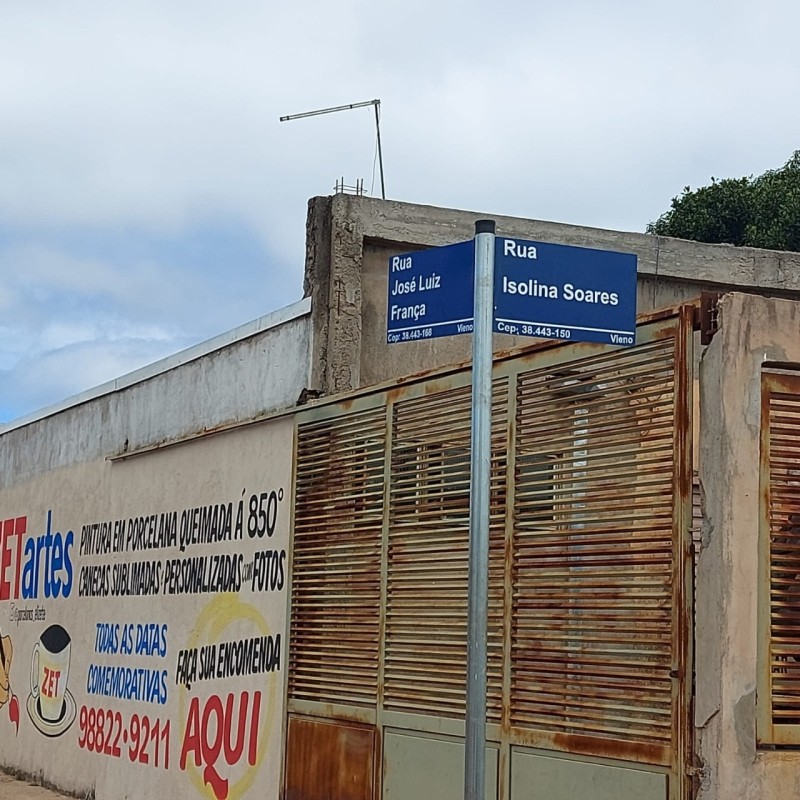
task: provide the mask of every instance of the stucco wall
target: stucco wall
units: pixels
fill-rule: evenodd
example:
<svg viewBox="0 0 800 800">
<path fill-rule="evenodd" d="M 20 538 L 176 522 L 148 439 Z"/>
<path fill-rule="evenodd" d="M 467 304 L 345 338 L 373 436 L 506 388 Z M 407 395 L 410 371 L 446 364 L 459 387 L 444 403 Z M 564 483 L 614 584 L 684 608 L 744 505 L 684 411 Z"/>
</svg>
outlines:
<svg viewBox="0 0 800 800">
<path fill-rule="evenodd" d="M 696 704 L 697 750 L 703 765 L 700 800 L 764 800 L 786 800 L 800 796 L 800 752 L 756 749 L 759 493 L 759 442 L 761 369 L 764 362 L 800 363 L 800 303 L 732 293 L 723 299 L 720 309 L 720 329 L 702 358 L 700 369 L 700 476 L 704 499 L 704 518 L 697 576 L 696 605 Z"/>
<path fill-rule="evenodd" d="M 97 800 L 172 798 L 277 798 L 280 780 L 286 637 L 290 489 L 293 420 L 286 417 L 122 461 L 97 459 L 53 470 L 0 491 L 0 624 L 4 657 L 0 669 L 0 763 L 82 796 L 93 791 Z"/>
<path fill-rule="evenodd" d="M 309 381 L 310 340 L 310 301 L 304 300 L 176 355 L 29 417 L 0 427 L 0 488 L 14 485 L 36 474 L 185 436 L 294 406 Z"/>
</svg>

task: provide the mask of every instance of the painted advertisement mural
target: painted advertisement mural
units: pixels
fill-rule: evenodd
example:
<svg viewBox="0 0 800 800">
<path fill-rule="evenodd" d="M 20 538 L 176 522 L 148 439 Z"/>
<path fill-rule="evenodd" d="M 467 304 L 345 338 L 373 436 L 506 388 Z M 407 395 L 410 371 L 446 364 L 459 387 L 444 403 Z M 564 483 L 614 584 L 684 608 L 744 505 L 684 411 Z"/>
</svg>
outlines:
<svg viewBox="0 0 800 800">
<path fill-rule="evenodd" d="M 37 478 L 0 493 L 0 756 L 2 762 L 79 793 L 93 788 L 97 798 L 203 797 L 218 800 L 278 797 L 285 670 L 292 420 L 280 420 L 126 460 L 86 463 Z"/>
</svg>

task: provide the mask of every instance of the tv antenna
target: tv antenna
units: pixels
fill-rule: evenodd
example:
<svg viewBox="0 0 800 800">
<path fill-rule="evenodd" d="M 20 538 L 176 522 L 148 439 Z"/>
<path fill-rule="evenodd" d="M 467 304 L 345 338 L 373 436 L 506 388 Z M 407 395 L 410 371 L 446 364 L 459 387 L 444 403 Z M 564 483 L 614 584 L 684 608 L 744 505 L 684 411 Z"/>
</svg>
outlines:
<svg viewBox="0 0 800 800">
<path fill-rule="evenodd" d="M 279 117 L 281 122 L 293 120 L 325 114 L 366 107 L 373 106 L 374 108 L 377 138 L 377 149 L 380 175 L 382 199 L 386 199 L 385 191 L 384 174 L 382 155 L 380 131 L 380 99 L 373 99 L 373 100 L 310 111 L 291 115 Z"/>
</svg>

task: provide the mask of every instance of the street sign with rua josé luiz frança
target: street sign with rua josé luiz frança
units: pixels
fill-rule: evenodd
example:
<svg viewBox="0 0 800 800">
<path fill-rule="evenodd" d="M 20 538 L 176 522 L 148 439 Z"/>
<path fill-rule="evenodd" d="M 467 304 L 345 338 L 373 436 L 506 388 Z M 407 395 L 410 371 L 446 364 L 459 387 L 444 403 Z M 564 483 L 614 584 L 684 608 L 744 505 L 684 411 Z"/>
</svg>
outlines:
<svg viewBox="0 0 800 800">
<path fill-rule="evenodd" d="M 473 332 L 473 297 L 474 243 L 470 241 L 429 249 L 389 258 L 387 321 L 387 343 L 396 343 Z"/>
</svg>

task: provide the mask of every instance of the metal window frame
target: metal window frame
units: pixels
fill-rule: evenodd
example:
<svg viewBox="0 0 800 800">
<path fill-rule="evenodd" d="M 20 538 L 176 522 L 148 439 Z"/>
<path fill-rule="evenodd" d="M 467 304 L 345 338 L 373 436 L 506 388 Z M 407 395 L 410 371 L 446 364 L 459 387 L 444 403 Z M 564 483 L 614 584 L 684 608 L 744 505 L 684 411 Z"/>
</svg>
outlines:
<svg viewBox="0 0 800 800">
<path fill-rule="evenodd" d="M 771 590 L 773 549 L 771 472 L 772 456 L 772 439 L 771 412 L 773 396 L 794 396 L 797 401 L 798 412 L 800 412 L 800 372 L 766 366 L 761 372 L 761 407 L 759 453 L 759 516 L 758 623 L 756 733 L 758 746 L 769 747 L 795 747 L 800 745 L 800 723 L 783 724 L 776 722 L 773 710 L 772 631 L 773 600 Z"/>
</svg>

